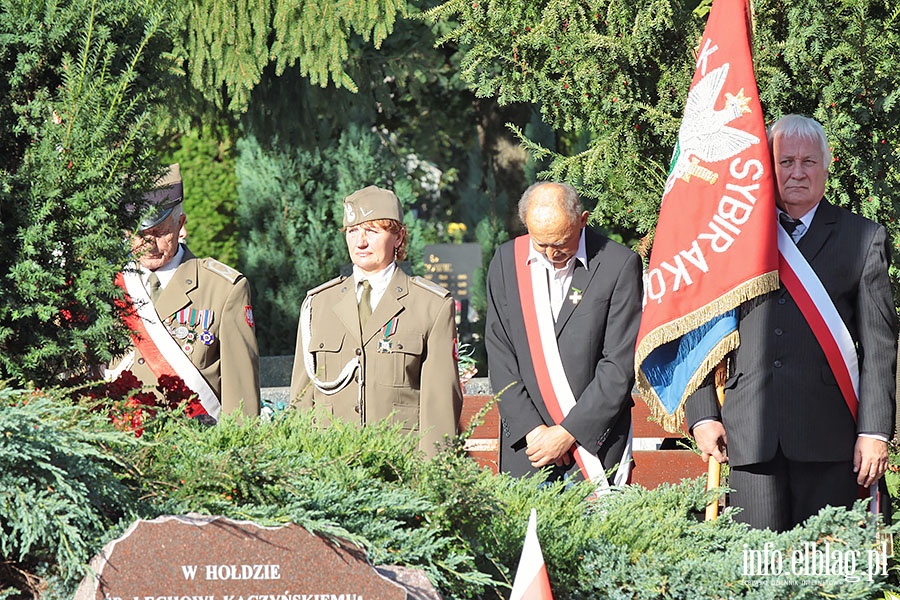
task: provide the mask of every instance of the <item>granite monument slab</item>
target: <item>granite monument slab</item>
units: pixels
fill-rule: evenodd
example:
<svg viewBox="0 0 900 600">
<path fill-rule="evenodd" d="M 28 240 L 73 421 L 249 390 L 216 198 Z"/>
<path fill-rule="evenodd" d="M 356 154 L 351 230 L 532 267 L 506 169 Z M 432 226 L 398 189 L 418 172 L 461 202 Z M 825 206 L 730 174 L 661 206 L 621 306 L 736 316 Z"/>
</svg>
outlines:
<svg viewBox="0 0 900 600">
<path fill-rule="evenodd" d="M 136 521 L 120 538 L 109 543 L 90 563 L 95 575 L 87 575 L 76 592 L 76 600 L 407 600 L 407 589 L 382 575 L 369 564 L 363 551 L 345 541 L 316 535 L 295 524 L 278 527 L 265 527 L 251 522 L 192 514 Z"/>
</svg>

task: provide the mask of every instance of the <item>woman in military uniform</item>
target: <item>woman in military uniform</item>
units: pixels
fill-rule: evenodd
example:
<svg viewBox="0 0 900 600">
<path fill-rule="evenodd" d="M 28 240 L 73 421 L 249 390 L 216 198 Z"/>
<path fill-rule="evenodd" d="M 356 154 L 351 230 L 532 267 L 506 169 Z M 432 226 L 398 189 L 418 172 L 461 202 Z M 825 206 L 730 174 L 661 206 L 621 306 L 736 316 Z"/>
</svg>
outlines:
<svg viewBox="0 0 900 600">
<path fill-rule="evenodd" d="M 291 385 L 291 402 L 300 409 L 318 408 L 328 422 L 328 415 L 362 425 L 386 418 L 421 436 L 420 448 L 431 457 L 446 435 L 455 435 L 463 398 L 457 370 L 455 303 L 447 290 L 425 279 L 408 276 L 396 263 L 405 259 L 407 235 L 402 223 L 402 209 L 395 193 L 371 185 L 344 199 L 344 231 L 353 268 L 353 276 L 336 278 L 308 292 L 302 308 Z"/>
</svg>

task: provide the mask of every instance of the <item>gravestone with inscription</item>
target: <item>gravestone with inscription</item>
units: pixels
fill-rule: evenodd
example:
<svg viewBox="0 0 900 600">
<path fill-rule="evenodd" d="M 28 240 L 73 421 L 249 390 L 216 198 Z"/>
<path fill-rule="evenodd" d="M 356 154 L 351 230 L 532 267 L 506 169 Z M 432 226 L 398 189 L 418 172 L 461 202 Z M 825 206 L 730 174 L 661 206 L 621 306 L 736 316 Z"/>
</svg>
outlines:
<svg viewBox="0 0 900 600">
<path fill-rule="evenodd" d="M 406 600 L 410 598 L 441 598 L 428 581 L 419 579 L 412 590 L 403 585 L 404 578 L 411 579 L 406 573 L 386 567 L 381 574 L 368 563 L 363 551 L 342 540 L 321 537 L 293 524 L 277 527 L 264 527 L 251 522 L 191 514 L 184 516 L 167 516 L 135 522 L 120 538 L 111 542 L 90 563 L 95 575 L 87 575 L 76 592 L 75 600 L 182 600 L 301 600 L 323 598 L 341 598 L 345 600 Z"/>
<path fill-rule="evenodd" d="M 457 300 L 468 299 L 470 294 L 469 286 L 473 283 L 475 270 L 481 266 L 481 249 L 479 243 L 469 243 L 453 244 L 445 243 L 425 245 L 424 249 L 425 277 L 448 289 Z"/>
<path fill-rule="evenodd" d="M 457 324 L 461 342 L 472 343 L 467 337 L 471 329 L 470 324 L 480 317 L 471 309 L 470 296 L 476 270 L 482 266 L 482 253 L 479 243 L 467 243 L 455 244 L 445 243 L 425 245 L 423 254 L 425 270 L 424 277 L 446 288 L 457 302 Z"/>
</svg>

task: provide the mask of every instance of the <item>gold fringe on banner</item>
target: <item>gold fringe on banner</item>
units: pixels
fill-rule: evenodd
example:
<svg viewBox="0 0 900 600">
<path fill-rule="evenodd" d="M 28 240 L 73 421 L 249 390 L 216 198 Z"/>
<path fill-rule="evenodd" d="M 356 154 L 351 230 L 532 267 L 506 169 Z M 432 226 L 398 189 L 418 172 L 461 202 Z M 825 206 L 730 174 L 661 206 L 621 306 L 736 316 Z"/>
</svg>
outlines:
<svg viewBox="0 0 900 600">
<path fill-rule="evenodd" d="M 666 430 L 673 433 L 681 433 L 684 416 L 684 402 L 700 385 L 706 377 L 725 356 L 740 345 L 737 331 L 731 333 L 718 343 L 691 377 L 674 413 L 669 413 L 662 404 L 640 367 L 651 352 L 662 345 L 677 339 L 703 325 L 715 317 L 736 308 L 746 301 L 778 289 L 780 284 L 777 270 L 763 274 L 745 282 L 706 305 L 680 318 L 661 326 L 647 334 L 636 348 L 635 359 L 635 368 L 637 387 L 643 401 L 648 405 L 652 419 L 657 422 Z"/>
</svg>

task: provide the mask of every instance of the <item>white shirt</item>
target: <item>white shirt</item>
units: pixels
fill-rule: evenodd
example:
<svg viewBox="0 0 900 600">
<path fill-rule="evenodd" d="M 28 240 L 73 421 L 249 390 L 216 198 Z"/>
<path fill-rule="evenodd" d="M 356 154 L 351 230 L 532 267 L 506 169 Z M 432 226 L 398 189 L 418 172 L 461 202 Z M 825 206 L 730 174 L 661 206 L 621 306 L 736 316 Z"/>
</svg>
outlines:
<svg viewBox="0 0 900 600">
<path fill-rule="evenodd" d="M 563 267 L 558 268 L 531 244 L 526 264 L 530 265 L 536 261 L 546 269 L 550 293 L 550 302 L 553 315 L 555 321 L 564 302 L 572 281 L 576 259 L 587 269 L 587 262 L 584 229 L 582 229 L 578 249 L 575 254 Z"/>
<path fill-rule="evenodd" d="M 371 286 L 370 303 L 370 307 L 373 313 L 386 291 L 387 287 L 391 280 L 397 267 L 396 262 L 391 262 L 388 267 L 381 271 L 374 274 L 366 274 L 354 264 L 353 269 L 353 274 L 356 287 L 356 296 L 358 304 L 362 294 L 362 288 L 361 284 L 363 280 L 368 280 Z"/>
<path fill-rule="evenodd" d="M 176 270 L 182 261 L 185 253 L 183 245 L 179 244 L 177 252 L 170 261 L 155 271 L 160 283 L 160 289 L 164 289 L 174 276 Z M 145 287 L 149 290 L 148 279 L 151 272 L 139 264 L 141 275 L 141 279 Z"/>
</svg>

